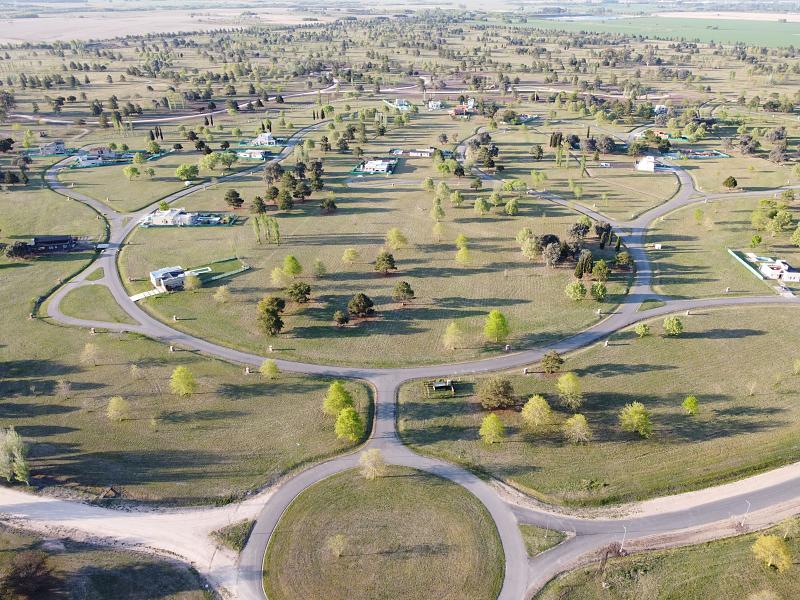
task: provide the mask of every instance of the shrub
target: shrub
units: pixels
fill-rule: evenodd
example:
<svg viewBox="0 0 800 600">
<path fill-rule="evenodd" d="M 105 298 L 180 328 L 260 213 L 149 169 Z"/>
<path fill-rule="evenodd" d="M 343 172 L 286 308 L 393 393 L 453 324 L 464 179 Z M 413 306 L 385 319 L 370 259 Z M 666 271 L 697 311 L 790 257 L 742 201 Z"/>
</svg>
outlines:
<svg viewBox="0 0 800 600">
<path fill-rule="evenodd" d="M 672 337 L 676 337 L 680 335 L 683 331 L 683 325 L 680 319 L 675 315 L 665 317 L 663 324 L 663 330 L 666 336 Z"/>
<path fill-rule="evenodd" d="M 480 381 L 477 387 L 477 395 L 483 408 L 489 410 L 493 410 L 501 408 L 509 408 L 515 404 L 513 385 L 510 380 L 499 377 L 491 377 L 491 378 Z"/>
</svg>

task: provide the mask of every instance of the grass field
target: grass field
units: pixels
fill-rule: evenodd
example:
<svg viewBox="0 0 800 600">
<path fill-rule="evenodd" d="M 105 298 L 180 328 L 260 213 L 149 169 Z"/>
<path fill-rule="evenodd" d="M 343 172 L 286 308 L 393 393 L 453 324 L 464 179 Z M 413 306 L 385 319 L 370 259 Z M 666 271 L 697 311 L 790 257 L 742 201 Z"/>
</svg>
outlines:
<svg viewBox="0 0 800 600">
<path fill-rule="evenodd" d="M 62 539 L 44 539 L 37 534 L 24 532 L 0 524 L 0 566 L 4 572 L 13 557 L 24 551 L 44 551 L 48 556 L 48 566 L 53 570 L 52 587 L 31 597 L 42 598 L 57 598 L 67 600 L 103 600 L 111 597 L 117 600 L 140 600 L 149 599 L 170 600 L 210 600 L 211 596 L 204 589 L 204 583 L 193 569 L 180 563 L 167 561 L 137 552 L 113 549 Z"/>
<path fill-rule="evenodd" d="M 466 490 L 448 481 L 411 469 L 391 467 L 386 476 L 372 481 L 365 480 L 355 470 L 338 474 L 307 489 L 296 498 L 281 518 L 268 547 L 264 565 L 265 591 L 271 600 L 298 600 L 308 598 L 347 598 L 351 600 L 386 598 L 409 600 L 426 600 L 432 598 L 469 598 L 473 600 L 494 600 L 502 584 L 504 564 L 502 547 L 494 524 L 482 504 Z M 332 551 L 332 539 L 344 535 L 339 553 Z"/>
<path fill-rule="evenodd" d="M 98 320 L 117 323 L 135 324 L 134 320 L 129 317 L 115 301 L 109 289 L 102 285 L 85 285 L 69 291 L 60 304 L 61 311 L 66 315 L 87 320 Z"/>
<path fill-rule="evenodd" d="M 768 294 L 776 282 L 762 281 L 748 271 L 729 254 L 727 249 L 750 251 L 751 236 L 759 233 L 765 242 L 753 251 L 759 254 L 783 258 L 793 265 L 800 264 L 800 251 L 789 242 L 791 231 L 772 237 L 768 232 L 757 232 L 751 227 L 751 212 L 758 207 L 758 198 L 731 197 L 718 201 L 690 206 L 671 213 L 658 221 L 648 232 L 647 242 L 663 244 L 661 250 L 648 250 L 655 271 L 654 288 L 658 293 L 681 298 L 691 298 L 723 295 L 728 287 L 733 294 Z M 794 208 L 795 219 L 799 215 Z"/>
<path fill-rule="evenodd" d="M 45 318 L 29 320 L 30 301 L 84 266 L 90 255 L 56 255 L 30 262 L 0 260 L 0 313 L 3 317 L 3 336 L 0 357 L 3 378 L 0 382 L 0 414 L 29 442 L 34 485 L 63 485 L 92 495 L 111 484 L 127 499 L 184 503 L 223 499 L 265 485 L 294 467 L 351 447 L 336 440 L 332 421 L 321 417 L 321 403 L 327 381 L 287 375 L 268 383 L 255 374 L 245 378 L 240 368 L 189 352 L 168 353 L 166 346 L 135 335 L 115 334 L 91 335 L 88 331 L 57 326 Z M 45 190 L 28 193 L 0 194 L 0 225 L 4 241 L 50 233 L 69 233 L 99 236 L 100 224 L 90 209 Z M 188 366 L 199 382 L 198 394 L 184 399 L 169 394 L 169 374 L 178 365 Z M 114 423 L 105 416 L 109 397 L 120 395 L 130 403 L 129 420 Z M 92 298 L 67 296 L 65 306 L 75 303 L 78 316 L 100 317 L 99 309 L 113 311 L 110 305 L 85 306 Z M 365 386 L 348 384 L 365 416 L 371 407 Z M 80 360 L 87 344 L 93 345 L 97 364 Z"/>
<path fill-rule="evenodd" d="M 595 505 L 636 500 L 715 485 L 799 459 L 797 442 L 800 379 L 790 374 L 800 336 L 794 326 L 798 312 L 790 308 L 749 308 L 698 311 L 683 319 L 686 330 L 678 340 L 660 337 L 660 320 L 651 325 L 655 335 L 639 340 L 628 330 L 613 336 L 610 347 L 594 346 L 567 359 L 565 369 L 579 374 L 586 397 L 582 411 L 593 431 L 593 442 L 578 447 L 564 442 L 558 430 L 535 435 L 523 429 L 518 409 L 499 412 L 508 434 L 504 442 L 488 446 L 479 440 L 478 429 L 485 414 L 473 393 L 472 378 L 463 381 L 455 398 L 425 399 L 420 382 L 407 384 L 400 392 L 398 424 L 403 440 L 415 449 L 493 475 L 545 501 L 573 505 Z M 570 414 L 560 407 L 555 388 L 556 378 L 543 375 L 527 376 L 509 374 L 521 403 L 533 393 L 543 393 L 554 409 L 556 423 L 561 423 Z M 652 414 L 654 433 L 648 441 L 620 430 L 617 414 L 624 404 L 640 400 Z M 699 397 L 701 409 L 697 417 L 685 416 L 680 402 L 690 393 Z M 711 356 L 726 356 L 725 362 L 707 360 Z"/>
<path fill-rule="evenodd" d="M 277 215 L 282 237 L 281 245 L 258 245 L 249 222 L 230 228 L 136 230 L 122 252 L 120 262 L 124 281 L 133 278 L 131 293 L 147 288 L 147 272 L 168 264 L 192 265 L 236 254 L 254 268 L 228 281 L 233 301 L 220 305 L 213 300 L 214 286 L 192 294 L 178 293 L 144 300 L 142 306 L 164 320 L 175 314 L 188 319 L 177 322 L 180 328 L 221 343 L 262 353 L 270 343 L 285 357 L 320 362 L 383 365 L 466 359 L 482 356 L 498 348 L 485 346 L 480 334 L 486 313 L 497 307 L 508 316 L 513 332 L 510 342 L 517 346 L 541 343 L 579 330 L 596 321 L 596 302 L 564 303 L 564 288 L 574 275 L 572 266 L 550 269 L 524 259 L 514 238 L 520 228 L 529 227 L 538 233 L 554 232 L 563 237 L 566 227 L 577 220 L 577 214 L 532 196 L 520 197 L 520 216 L 508 217 L 495 208 L 491 215 L 477 216 L 471 206 L 476 194 L 467 188 L 468 179 L 448 178 L 449 185 L 465 192 L 466 204 L 458 209 L 445 202 L 444 235 L 435 240 L 430 217 L 431 194 L 420 190 L 422 178 L 435 174 L 428 159 L 403 159 L 396 176 L 353 178 L 348 172 L 356 162 L 351 154 L 328 153 L 324 158 L 326 188 L 334 192 L 339 209 L 333 215 L 320 215 L 317 198 Z M 264 295 L 281 292 L 270 283 L 270 273 L 289 254 L 296 256 L 305 269 L 301 278 L 312 286 L 312 301 L 304 306 L 290 306 L 286 311 L 284 332 L 273 340 L 257 332 L 255 305 Z M 391 130 L 378 144 L 368 145 L 367 154 L 384 154 L 392 147 L 419 147 L 435 142 L 436 131 L 457 132 L 465 125 L 440 116 L 422 115 L 407 129 Z M 188 209 L 221 209 L 225 188 L 234 187 L 249 201 L 264 190 L 260 176 L 253 175 L 194 195 L 184 203 Z M 363 290 L 376 302 L 378 317 L 340 329 L 332 324 L 333 311 L 345 308 L 350 297 Z M 408 247 L 395 251 L 398 271 L 386 278 L 374 272 L 372 261 L 383 246 L 385 234 L 390 227 L 399 227 L 408 239 Z M 446 355 L 440 349 L 440 338 L 451 321 L 458 321 L 466 333 L 463 347 Z M 410 282 L 418 299 L 404 308 L 391 299 L 392 289 L 400 279 Z M 455 237 L 461 232 L 468 237 L 472 262 L 464 267 L 455 262 Z M 605 309 L 618 302 L 627 282 L 625 274 L 614 275 Z M 346 247 L 356 247 L 362 258 L 351 266 L 340 259 Z M 320 279 L 311 277 L 314 260 L 323 260 L 329 273 Z M 595 239 L 588 245 L 597 251 Z"/>
<path fill-rule="evenodd" d="M 637 600 L 641 599 L 666 600 L 670 599 L 699 600 L 710 598 L 732 598 L 752 600 L 772 600 L 796 598 L 800 595 L 800 585 L 796 565 L 782 574 L 768 568 L 754 558 L 751 547 L 759 534 L 752 534 L 693 546 L 632 555 L 627 557 L 610 559 L 603 575 L 599 575 L 597 565 L 580 568 L 554 580 L 535 596 L 536 600 Z M 795 559 L 800 551 L 800 540 L 795 536 L 786 540 Z M 783 537 L 785 530 L 780 526 L 765 532 Z"/>
<path fill-rule="evenodd" d="M 532 557 L 549 549 L 559 544 L 567 537 L 563 532 L 541 528 L 533 525 L 523 524 L 519 525 L 525 544 L 528 555 Z"/>
</svg>

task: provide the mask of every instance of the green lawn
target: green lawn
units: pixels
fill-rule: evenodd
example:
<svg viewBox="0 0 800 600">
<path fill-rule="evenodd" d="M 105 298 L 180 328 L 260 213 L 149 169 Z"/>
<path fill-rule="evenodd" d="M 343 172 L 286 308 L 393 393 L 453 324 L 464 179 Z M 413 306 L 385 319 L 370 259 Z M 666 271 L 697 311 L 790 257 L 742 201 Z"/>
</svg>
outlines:
<svg viewBox="0 0 800 600">
<path fill-rule="evenodd" d="M 135 324 L 134 320 L 129 317 L 116 302 L 108 288 L 102 285 L 84 285 L 70 291 L 63 299 L 60 305 L 62 312 L 69 316 L 90 320 L 98 320 L 117 323 Z"/>
<path fill-rule="evenodd" d="M 598 572 L 598 564 L 582 567 L 550 582 L 535 598 L 539 600 L 637 600 L 645 598 L 655 600 L 704 600 L 710 598 L 724 598 L 748 600 L 772 600 L 796 598 L 800 595 L 800 580 L 797 575 L 797 564 L 782 574 L 767 567 L 755 559 L 750 547 L 760 534 L 751 534 L 688 547 L 632 555 L 627 557 L 610 559 L 602 576 Z M 800 552 L 800 539 L 796 536 L 786 539 L 795 560 Z M 780 526 L 763 533 L 784 536 L 784 528 Z"/>
<path fill-rule="evenodd" d="M 791 308 L 752 307 L 698 311 L 690 317 L 681 316 L 687 329 L 678 340 L 660 337 L 660 320 L 650 324 L 655 335 L 639 340 L 628 330 L 615 335 L 609 347 L 597 345 L 568 358 L 565 368 L 579 374 L 586 397 L 582 411 L 595 435 L 592 443 L 577 446 L 565 443 L 559 431 L 535 435 L 523 429 L 519 410 L 499 411 L 508 437 L 501 443 L 488 446 L 479 440 L 478 427 L 485 414 L 473 393 L 473 378 L 464 379 L 455 398 L 426 399 L 419 381 L 406 385 L 400 391 L 398 423 L 402 438 L 416 450 L 449 460 L 502 479 L 544 501 L 572 505 L 595 505 L 643 499 L 715 485 L 798 460 L 797 436 L 800 432 L 800 379 L 790 374 L 800 338 L 796 327 L 797 311 Z M 521 404 L 533 393 L 543 393 L 554 409 L 557 425 L 571 414 L 561 408 L 555 390 L 556 378 L 540 374 L 524 377 L 516 371 L 509 375 Z M 620 430 L 617 415 L 624 404 L 639 400 L 651 411 L 655 432 L 648 441 Z M 696 418 L 685 415 L 680 403 L 690 393 L 699 396 L 701 409 Z M 725 361 L 707 359 L 724 355 Z"/>
<path fill-rule="evenodd" d="M 242 368 L 184 351 L 169 353 L 165 345 L 134 335 L 103 333 L 92 335 L 84 329 L 61 327 L 46 318 L 28 320 L 31 300 L 84 266 L 92 255 L 76 254 L 13 262 L 0 258 L 0 310 L 4 333 L 1 348 L 0 412 L 5 426 L 14 425 L 29 444 L 34 485 L 43 486 L 61 485 L 93 495 L 110 484 L 126 499 L 157 502 L 192 503 L 221 500 L 275 481 L 280 475 L 299 466 L 352 447 L 335 439 L 332 419 L 322 418 L 321 403 L 327 380 L 287 375 L 271 384 L 257 375 L 244 376 Z M 37 234 L 69 233 L 99 236 L 100 224 L 90 209 L 47 191 L 0 194 L 0 226 L 3 243 Z M 169 375 L 179 364 L 190 368 L 199 382 L 198 394 L 181 399 L 169 393 Z M 119 423 L 110 421 L 105 414 L 109 397 L 120 395 L 130 403 L 130 419 Z M 370 398 L 365 386 L 350 382 L 350 387 L 364 416 L 370 411 Z M 93 299 L 67 297 L 66 307 L 75 301 L 79 315 L 99 317 L 101 305 L 81 306 Z M 87 343 L 95 347 L 96 366 L 80 360 Z"/>
<path fill-rule="evenodd" d="M 503 551 L 495 526 L 483 505 L 465 489 L 448 481 L 412 469 L 391 467 L 386 476 L 367 482 L 356 470 L 338 474 L 311 487 L 296 498 L 281 518 L 268 547 L 264 564 L 265 591 L 271 600 L 301 600 L 311 598 L 346 598 L 356 600 L 381 598 L 425 600 L 432 598 L 469 598 L 473 600 L 494 600 L 501 589 L 504 569 Z M 338 557 L 331 547 L 336 536 L 344 536 Z"/>
<path fill-rule="evenodd" d="M 533 557 L 561 543 L 567 537 L 563 532 L 551 530 L 527 524 L 520 524 L 519 527 L 529 556 Z"/>
<path fill-rule="evenodd" d="M 234 227 L 136 230 L 119 257 L 124 279 L 134 278 L 130 292 L 141 291 L 148 271 L 170 264 L 195 265 L 235 254 L 254 268 L 228 281 L 233 301 L 221 305 L 213 300 L 214 286 L 192 294 L 181 293 L 146 299 L 141 306 L 166 321 L 174 314 L 188 318 L 177 323 L 180 328 L 223 344 L 263 353 L 272 344 L 282 357 L 328 363 L 401 365 L 469 359 L 497 352 L 498 345 L 485 346 L 481 334 L 485 314 L 496 308 L 507 314 L 513 332 L 510 342 L 517 347 L 541 343 L 583 329 L 596 321 L 596 302 L 565 303 L 564 288 L 574 275 L 572 265 L 551 270 L 523 258 L 514 237 L 525 226 L 539 233 L 554 232 L 563 238 L 566 227 L 577 220 L 577 213 L 530 196 L 520 198 L 520 216 L 506 217 L 497 211 L 480 218 L 470 208 L 475 195 L 467 187 L 467 179 L 448 178 L 450 186 L 464 191 L 468 201 L 459 209 L 445 202 L 444 235 L 436 241 L 429 213 L 432 195 L 419 189 L 423 177 L 436 174 L 425 159 L 403 159 L 395 177 L 352 178 L 349 174 L 356 157 L 331 152 L 324 156 L 326 189 L 333 190 L 339 209 L 334 215 L 319 214 L 318 195 L 289 212 L 277 214 L 282 236 L 281 246 L 257 244 L 250 222 Z M 290 305 L 286 310 L 284 332 L 271 340 L 257 331 L 255 304 L 264 296 L 281 292 L 272 286 L 270 273 L 288 254 L 296 255 L 305 270 L 301 278 L 312 287 L 312 301 L 305 306 Z M 393 129 L 377 144 L 368 144 L 367 155 L 385 153 L 392 147 L 418 147 L 435 142 L 436 130 L 459 133 L 465 124 L 424 113 L 406 129 Z M 258 174 L 199 193 L 183 202 L 188 209 L 222 209 L 225 190 L 233 186 L 249 203 L 256 194 L 263 194 L 263 182 Z M 333 311 L 344 308 L 355 293 L 364 291 L 376 302 L 378 317 L 339 329 L 332 324 Z M 373 262 L 390 227 L 400 227 L 410 245 L 394 252 L 399 270 L 386 278 L 374 272 Z M 449 322 L 459 321 L 466 335 L 461 348 L 445 355 L 439 342 Z M 401 280 L 409 281 L 418 299 L 404 308 L 391 299 L 392 288 Z M 461 232 L 470 239 L 471 265 L 456 264 L 454 239 Z M 603 307 L 608 310 L 625 290 L 626 274 L 616 274 L 609 285 L 611 294 Z M 347 246 L 357 248 L 362 258 L 352 266 L 342 263 L 341 256 Z M 329 273 L 323 278 L 311 277 L 314 259 L 323 260 Z M 594 237 L 588 243 L 597 251 Z"/>
<path fill-rule="evenodd" d="M 758 198 L 732 197 L 718 201 L 689 206 L 674 212 L 657 221 L 648 232 L 647 242 L 663 244 L 661 250 L 649 249 L 649 255 L 653 263 L 655 292 L 681 298 L 707 297 L 723 295 L 728 287 L 733 294 L 768 294 L 776 283 L 759 280 L 728 253 L 727 248 L 748 251 L 752 235 L 759 233 L 765 242 L 753 251 L 758 254 L 779 257 L 796 266 L 800 264 L 800 251 L 789 242 L 791 231 L 772 237 L 767 232 L 757 232 L 751 227 L 751 213 L 758 205 Z"/>
<path fill-rule="evenodd" d="M 180 563 L 165 560 L 137 552 L 107 548 L 68 540 L 44 540 L 40 535 L 21 531 L 0 524 L 0 566 L 4 571 L 14 557 L 25 551 L 44 551 L 47 555 L 47 564 L 52 570 L 52 585 L 31 596 L 31 598 L 57 598 L 67 600 L 104 600 L 110 598 L 117 600 L 209 600 L 210 596 L 204 589 L 204 584 L 195 570 Z"/>
</svg>

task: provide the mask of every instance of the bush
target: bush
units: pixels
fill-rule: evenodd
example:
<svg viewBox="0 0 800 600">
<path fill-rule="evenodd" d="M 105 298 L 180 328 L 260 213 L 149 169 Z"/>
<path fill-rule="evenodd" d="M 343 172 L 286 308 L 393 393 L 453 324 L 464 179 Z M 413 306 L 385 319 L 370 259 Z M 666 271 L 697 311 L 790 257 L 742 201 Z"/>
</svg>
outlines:
<svg viewBox="0 0 800 600">
<path fill-rule="evenodd" d="M 510 380 L 498 377 L 494 377 L 480 381 L 477 387 L 477 396 L 483 408 L 489 410 L 512 407 L 515 403 L 513 386 Z"/>
<path fill-rule="evenodd" d="M 683 331 L 683 325 L 681 321 L 678 317 L 673 315 L 674 316 L 668 316 L 664 319 L 663 324 L 663 330 L 665 335 L 671 337 L 676 337 L 680 335 Z"/>
<path fill-rule="evenodd" d="M 350 315 L 360 317 L 365 317 L 373 314 L 374 310 L 373 308 L 374 304 L 372 300 L 364 293 L 357 293 L 348 303 L 348 311 Z"/>
<path fill-rule="evenodd" d="M 639 338 L 647 337 L 650 333 L 650 326 L 644 323 L 639 323 L 634 327 L 634 331 Z"/>
<path fill-rule="evenodd" d="M 552 350 L 545 353 L 541 361 L 542 369 L 549 375 L 558 371 L 564 363 L 564 360 L 558 352 Z"/>
<path fill-rule="evenodd" d="M 582 282 L 578 281 L 573 281 L 567 285 L 565 289 L 565 293 L 567 297 L 574 301 L 579 301 L 584 300 L 587 294 L 587 290 L 585 286 Z"/>
</svg>

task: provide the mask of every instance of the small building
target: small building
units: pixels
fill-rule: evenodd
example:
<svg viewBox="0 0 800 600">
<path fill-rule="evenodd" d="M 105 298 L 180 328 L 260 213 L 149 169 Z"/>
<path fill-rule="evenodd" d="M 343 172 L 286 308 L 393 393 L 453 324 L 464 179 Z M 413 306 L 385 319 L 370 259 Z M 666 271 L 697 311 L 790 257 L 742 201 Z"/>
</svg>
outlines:
<svg viewBox="0 0 800 600">
<path fill-rule="evenodd" d="M 170 208 L 165 210 L 157 210 L 144 216 L 140 221 L 141 227 L 158 226 L 182 226 L 191 224 L 191 215 L 187 213 L 184 208 Z"/>
<path fill-rule="evenodd" d="M 272 146 L 276 145 L 276 141 L 271 132 L 267 131 L 259 134 L 257 137 L 250 141 L 249 145 L 257 147 L 266 146 Z"/>
<path fill-rule="evenodd" d="M 354 173 L 373 174 L 389 174 L 393 173 L 398 163 L 397 159 L 372 159 L 360 163 L 353 171 Z"/>
<path fill-rule="evenodd" d="M 443 104 L 441 100 L 429 100 L 427 104 L 427 109 L 430 111 L 440 110 L 443 108 Z"/>
<path fill-rule="evenodd" d="M 759 270 L 766 279 L 777 280 L 788 282 L 800 282 L 800 272 L 792 268 L 786 261 L 779 259 L 775 259 L 770 262 L 764 262 L 759 265 Z"/>
<path fill-rule="evenodd" d="M 407 154 L 411 157 L 417 157 L 428 158 L 432 157 L 436 149 L 432 147 L 428 148 L 410 150 Z"/>
<path fill-rule="evenodd" d="M 82 167 L 101 166 L 107 162 L 101 157 L 89 155 L 80 155 L 75 158 L 73 165 L 78 167 Z"/>
<path fill-rule="evenodd" d="M 59 139 L 40 145 L 38 149 L 38 154 L 44 156 L 51 155 L 66 154 L 67 152 L 66 147 L 64 141 Z"/>
<path fill-rule="evenodd" d="M 644 172 L 654 173 L 660 165 L 656 162 L 655 157 L 651 156 L 645 156 L 635 163 L 635 168 L 637 171 Z"/>
<path fill-rule="evenodd" d="M 30 253 L 41 254 L 72 251 L 76 249 L 79 244 L 79 240 L 76 236 L 68 235 L 44 235 L 42 236 L 35 236 L 28 245 Z"/>
<path fill-rule="evenodd" d="M 172 266 L 163 268 L 150 272 L 150 280 L 153 286 L 157 289 L 165 291 L 183 289 L 185 278 L 185 270 L 180 266 Z"/>
<path fill-rule="evenodd" d="M 92 157 L 96 157 L 108 160 L 112 160 L 117 158 L 117 152 L 111 149 L 107 146 L 97 146 L 88 149 L 85 154 Z"/>
<path fill-rule="evenodd" d="M 263 150 L 253 149 L 248 149 L 241 151 L 237 152 L 237 156 L 240 158 L 252 160 L 266 160 L 267 152 Z"/>
<path fill-rule="evenodd" d="M 657 115 L 665 114 L 668 112 L 668 108 L 666 105 L 658 104 L 654 106 L 654 114 Z"/>
<path fill-rule="evenodd" d="M 393 104 L 389 104 L 398 110 L 405 112 L 411 110 L 412 106 L 406 99 L 402 98 L 396 98 Z"/>
</svg>

